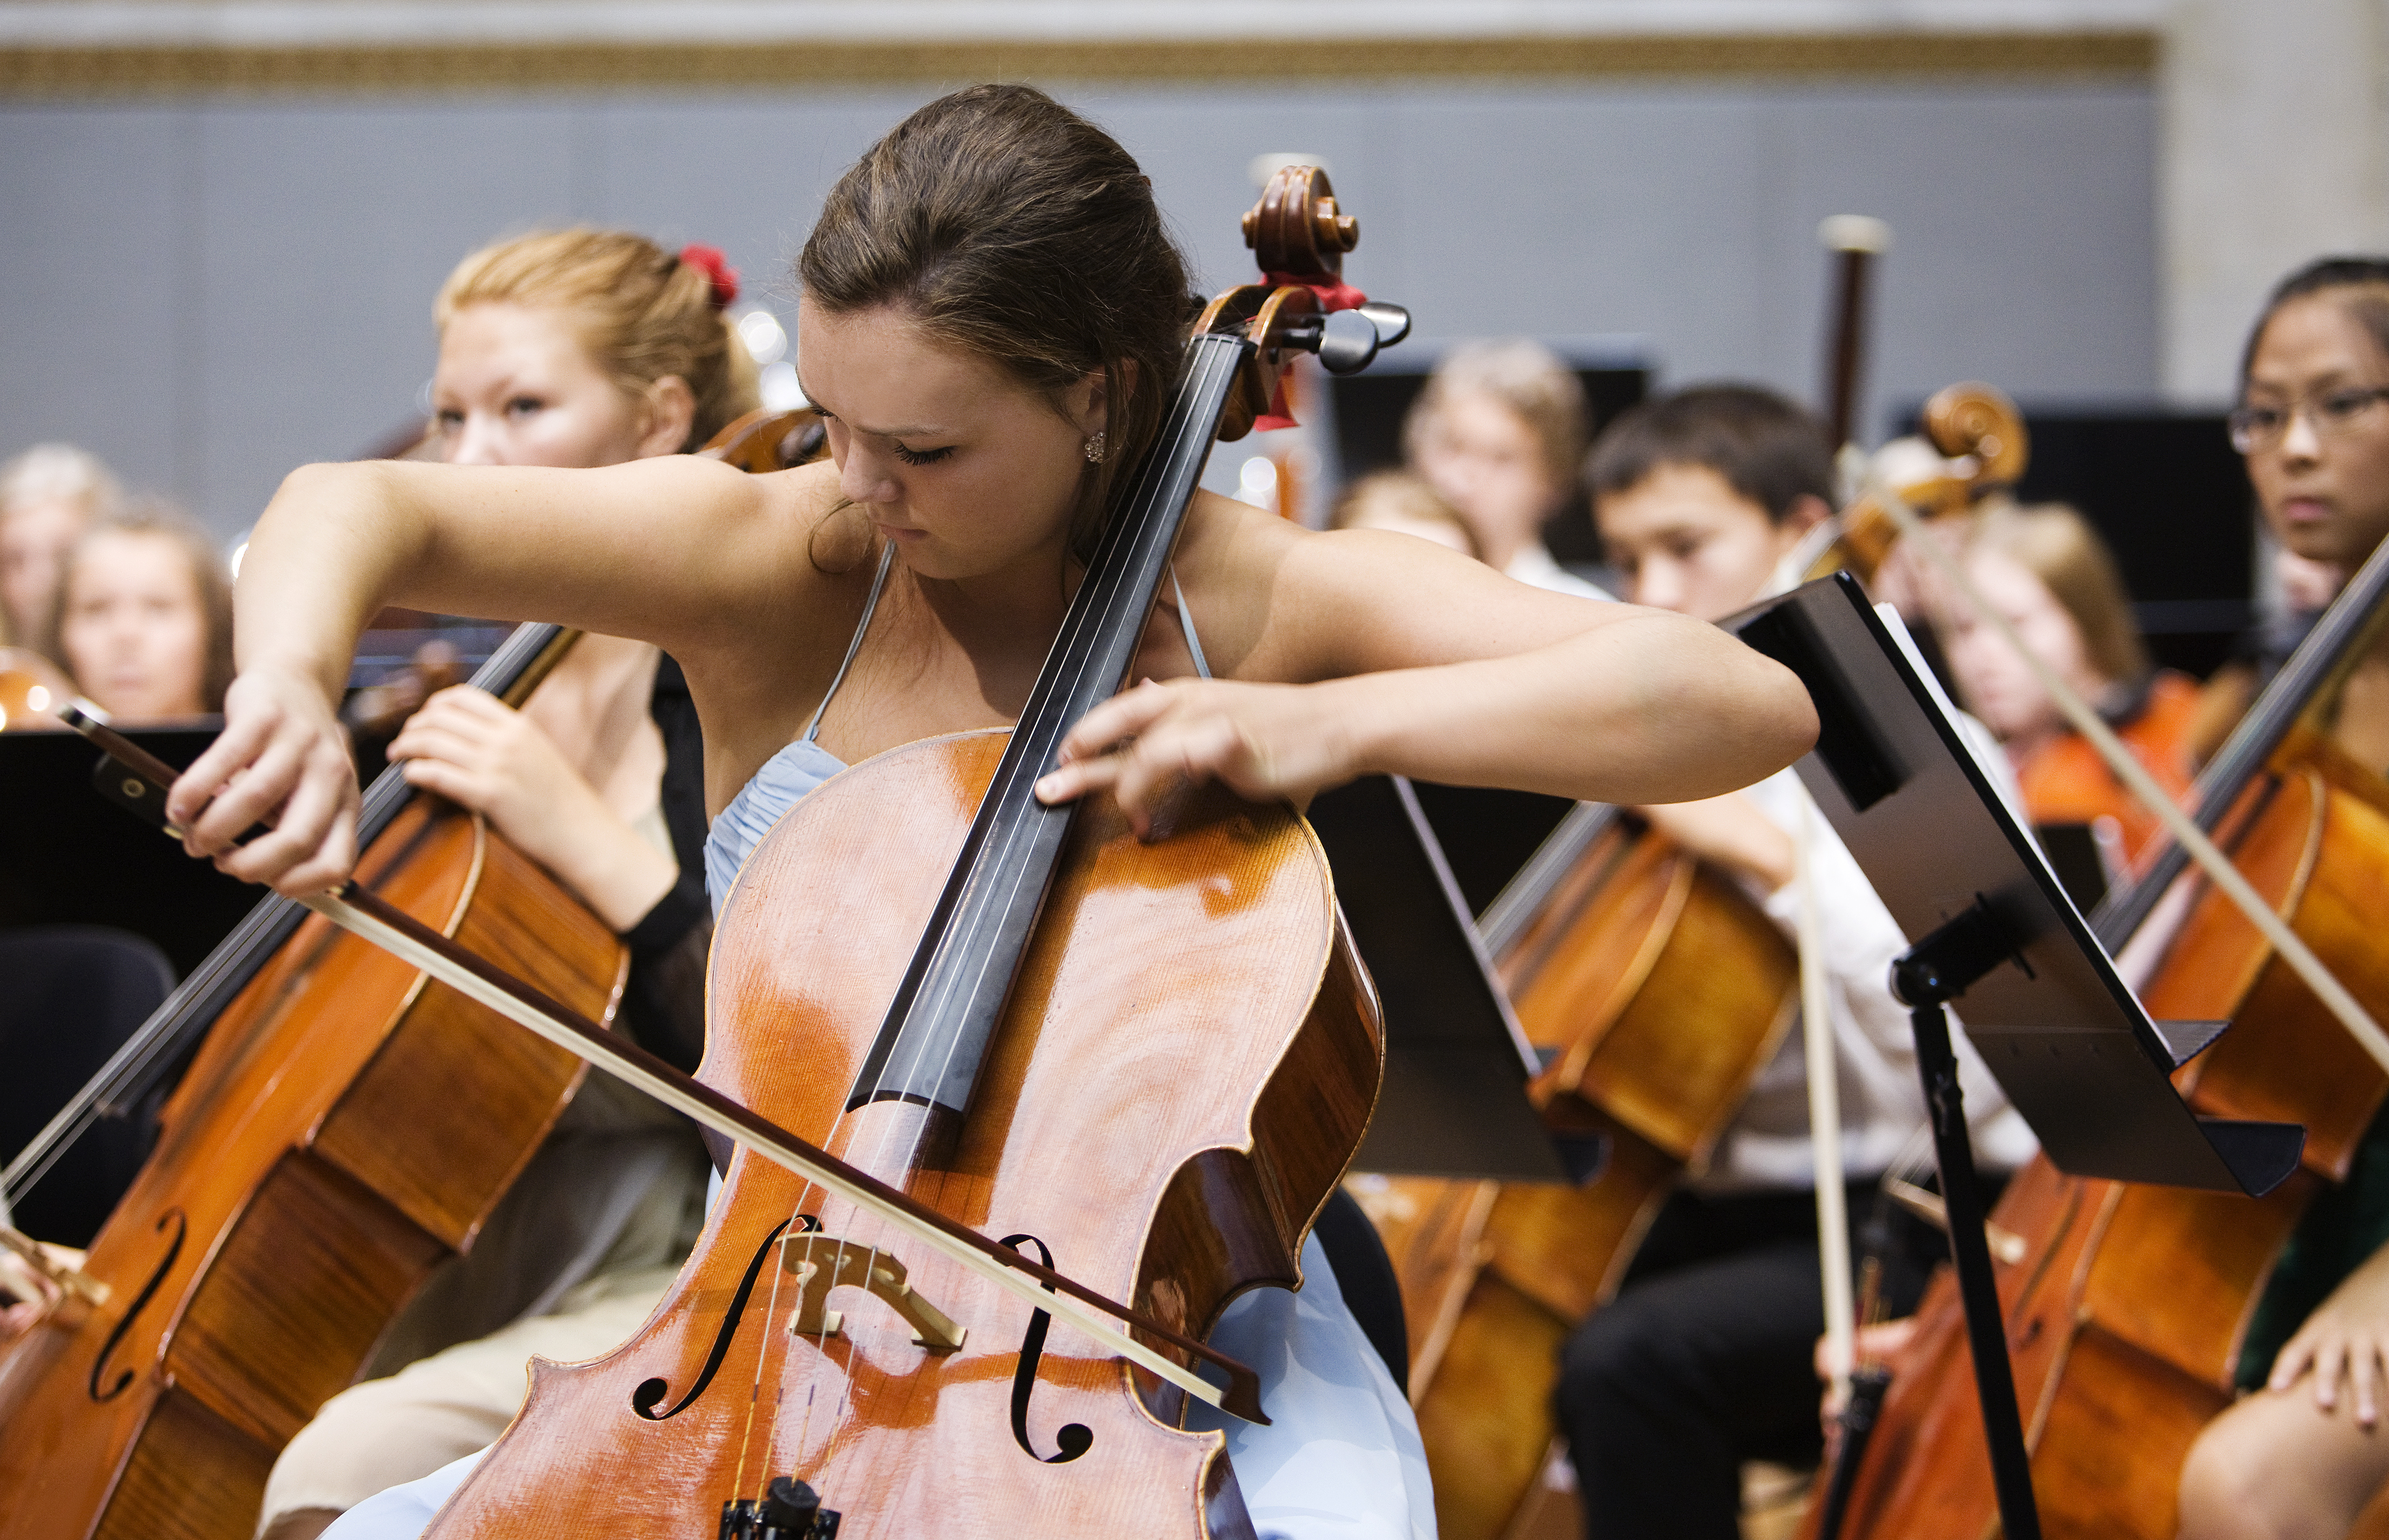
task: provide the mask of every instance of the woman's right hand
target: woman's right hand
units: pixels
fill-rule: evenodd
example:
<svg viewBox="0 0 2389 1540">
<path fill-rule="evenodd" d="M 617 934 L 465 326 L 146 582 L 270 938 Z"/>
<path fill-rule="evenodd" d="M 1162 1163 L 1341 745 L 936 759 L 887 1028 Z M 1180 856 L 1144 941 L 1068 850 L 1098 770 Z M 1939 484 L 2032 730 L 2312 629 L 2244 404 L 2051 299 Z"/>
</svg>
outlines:
<svg viewBox="0 0 2389 1540">
<path fill-rule="evenodd" d="M 175 783 L 167 801 L 168 815 L 185 833 L 185 849 L 194 856 L 212 858 L 219 869 L 238 879 L 269 885 L 286 897 L 304 897 L 332 889 L 347 879 L 356 862 L 356 827 L 361 800 L 347 737 L 320 682 L 305 671 L 262 666 L 244 669 L 225 694 L 224 732 Z M 234 843 L 259 823 L 270 827 L 246 846 Z"/>
</svg>

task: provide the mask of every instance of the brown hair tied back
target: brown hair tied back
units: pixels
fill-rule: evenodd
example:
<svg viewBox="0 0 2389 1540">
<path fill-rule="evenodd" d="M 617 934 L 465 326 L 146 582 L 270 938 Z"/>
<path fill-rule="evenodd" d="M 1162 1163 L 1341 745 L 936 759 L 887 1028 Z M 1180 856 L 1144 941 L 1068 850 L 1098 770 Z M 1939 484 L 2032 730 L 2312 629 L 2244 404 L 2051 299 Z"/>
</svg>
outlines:
<svg viewBox="0 0 2389 1540">
<path fill-rule="evenodd" d="M 704 263 L 685 261 L 637 235 L 580 227 L 528 235 L 486 247 L 460 261 L 434 300 L 435 322 L 443 330 L 454 313 L 474 304 L 506 303 L 555 311 L 567 317 L 591 358 L 626 391 L 635 393 L 669 375 L 686 382 L 695 400 L 694 421 L 683 452 L 699 448 L 724 426 L 760 404 L 756 365 L 716 300 L 717 274 Z"/>
<path fill-rule="evenodd" d="M 979 84 L 924 106 L 872 147 L 833 188 L 798 261 L 798 277 L 811 301 L 835 315 L 895 305 L 930 336 L 986 358 L 1051 399 L 1094 373 L 1106 376 L 1108 453 L 1085 468 L 1071 526 L 1074 551 L 1091 553 L 1115 473 L 1136 463 L 1152 440 L 1179 372 L 1189 318 L 1185 262 L 1162 223 L 1149 184 L 1131 157 L 1104 131 L 1031 86 Z"/>
</svg>

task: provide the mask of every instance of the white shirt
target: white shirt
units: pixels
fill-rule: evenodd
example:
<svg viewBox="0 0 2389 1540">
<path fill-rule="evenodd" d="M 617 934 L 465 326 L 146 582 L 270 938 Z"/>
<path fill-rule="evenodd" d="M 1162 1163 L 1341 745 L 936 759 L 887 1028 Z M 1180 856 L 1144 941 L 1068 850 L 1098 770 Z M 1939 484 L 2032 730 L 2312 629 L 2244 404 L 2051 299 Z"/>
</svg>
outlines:
<svg viewBox="0 0 2389 1540">
<path fill-rule="evenodd" d="M 1844 1166 L 1852 1179 L 1879 1176 L 1928 1119 L 1907 1008 L 1889 992 L 1890 964 L 1910 945 L 1823 814 L 1814 813 L 1811 863 L 1823 924 L 1828 998 L 1837 1063 Z M 1803 1039 L 1796 1024 L 1756 1078 L 1743 1106 L 1718 1142 L 1708 1168 L 1693 1185 L 1702 1191 L 1808 1189 L 1815 1185 Z M 1952 1028 L 1970 1135 L 1979 1165 L 2013 1170 L 2037 1152 L 2038 1143 L 1965 1037 L 1953 1011 Z M 1807 795 L 1792 769 L 1741 792 L 1775 825 L 1797 840 Z M 1959 721 L 1982 764 L 2012 808 L 2020 800 L 2005 757 L 1980 725 L 1962 716 Z M 1799 894 L 1796 883 L 1769 893 L 1746 884 L 1769 918 L 1796 942 Z"/>
<path fill-rule="evenodd" d="M 1504 569 L 1505 575 L 1514 579 L 1543 590 L 1613 603 L 1615 596 L 1561 566 L 1544 545 L 1536 541 L 1523 548 Z"/>
</svg>

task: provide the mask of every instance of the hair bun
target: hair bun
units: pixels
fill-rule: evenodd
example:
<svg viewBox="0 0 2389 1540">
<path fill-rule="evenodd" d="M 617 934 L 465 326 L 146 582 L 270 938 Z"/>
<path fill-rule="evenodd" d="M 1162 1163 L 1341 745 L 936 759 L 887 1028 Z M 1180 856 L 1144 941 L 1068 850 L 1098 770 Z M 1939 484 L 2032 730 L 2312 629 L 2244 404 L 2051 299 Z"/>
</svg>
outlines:
<svg viewBox="0 0 2389 1540">
<path fill-rule="evenodd" d="M 714 307 L 718 310 L 725 309 L 736 299 L 739 290 L 737 272 L 728 265 L 723 252 L 719 248 L 706 245 L 691 244 L 683 248 L 678 255 L 682 262 L 697 268 L 706 274 L 709 281 Z"/>
</svg>

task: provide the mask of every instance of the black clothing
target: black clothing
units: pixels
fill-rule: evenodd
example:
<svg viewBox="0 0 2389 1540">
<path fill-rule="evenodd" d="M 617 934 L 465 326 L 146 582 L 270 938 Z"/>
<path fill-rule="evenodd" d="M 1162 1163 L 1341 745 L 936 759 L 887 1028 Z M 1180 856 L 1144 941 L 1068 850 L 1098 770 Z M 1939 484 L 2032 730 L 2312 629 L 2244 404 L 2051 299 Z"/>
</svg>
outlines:
<svg viewBox="0 0 2389 1540">
<path fill-rule="evenodd" d="M 1397 1387 L 1408 1395 L 1408 1343 L 1406 1323 L 1399 1279 L 1377 1231 L 1350 1193 L 1338 1185 L 1319 1215 L 1314 1228 L 1348 1309 L 1386 1367 Z"/>
<path fill-rule="evenodd" d="M 711 932 L 711 912 L 704 886 L 704 848 L 708 821 L 705 809 L 702 732 L 683 674 L 673 658 L 661 656 L 649 708 L 664 740 L 666 759 L 658 795 L 680 872 L 673 886 L 623 937 L 631 951 L 632 966 L 620 1011 L 633 1040 L 686 1072 L 696 1070 L 704 1047 L 703 979 Z"/>
<path fill-rule="evenodd" d="M 1678 1540 L 1740 1540 L 1740 1463 L 1749 1457 L 1813 1464 L 1821 1445 L 1813 1350 L 1824 1325 L 1814 1194 L 1801 1190 L 1709 1197 L 1680 1191 L 1661 1210 L 1616 1297 L 1578 1329 L 1564 1347 L 1554 1407 L 1576 1465 L 1589 1534 L 1598 1540 L 1659 1535 Z M 1933 1262 L 1948 1254 L 1945 1240 L 1903 1214 L 1893 1214 L 1882 1288 L 1884 1305 L 1895 1316 L 1912 1311 Z M 1849 1190 L 1850 1212 L 1864 1215 L 1875 1203 L 1874 1183 L 1856 1183 Z"/>
</svg>

